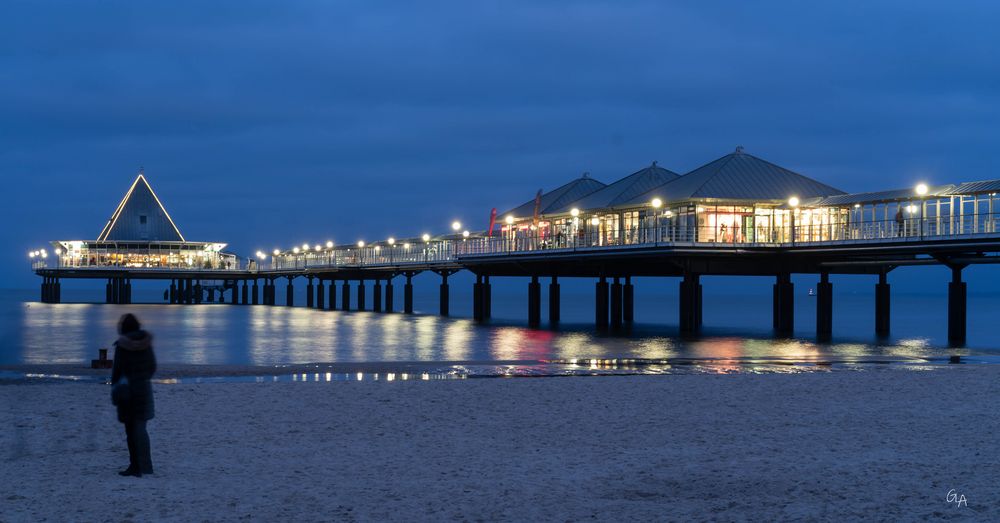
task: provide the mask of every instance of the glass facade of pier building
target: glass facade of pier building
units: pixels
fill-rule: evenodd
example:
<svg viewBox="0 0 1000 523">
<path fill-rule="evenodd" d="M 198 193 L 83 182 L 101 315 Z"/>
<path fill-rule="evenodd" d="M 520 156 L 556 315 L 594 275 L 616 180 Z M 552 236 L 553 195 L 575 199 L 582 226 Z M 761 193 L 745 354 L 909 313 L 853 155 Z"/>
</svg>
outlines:
<svg viewBox="0 0 1000 523">
<path fill-rule="evenodd" d="M 98 236 L 96 240 L 61 240 L 51 242 L 54 257 L 49 257 L 47 252 L 32 253 L 34 264 L 61 267 L 96 268 L 119 267 L 131 268 L 222 269 L 239 269 L 240 265 L 237 256 L 223 252 L 226 244 L 215 242 L 192 242 L 185 239 L 150 186 L 141 171 Z"/>
</svg>

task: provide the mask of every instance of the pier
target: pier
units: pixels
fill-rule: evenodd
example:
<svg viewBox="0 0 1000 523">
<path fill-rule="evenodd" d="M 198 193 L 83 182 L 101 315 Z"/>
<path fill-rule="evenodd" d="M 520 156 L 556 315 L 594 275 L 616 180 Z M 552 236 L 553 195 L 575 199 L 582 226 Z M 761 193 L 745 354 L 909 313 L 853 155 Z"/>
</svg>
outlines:
<svg viewBox="0 0 1000 523">
<path fill-rule="evenodd" d="M 948 340 L 958 347 L 966 342 L 966 286 L 961 273 L 967 265 L 1000 263 L 1000 179 L 933 186 L 921 182 L 911 188 L 871 193 L 849 194 L 738 150 L 681 176 L 653 164 L 609 185 L 584 175 L 504 213 L 484 231 L 469 231 L 456 221 L 448 233 L 347 244 L 306 244 L 243 258 L 224 251 L 225 243 L 186 242 L 141 173 L 97 241 L 52 241 L 53 253 L 44 248 L 30 253 L 33 271 L 42 278 L 41 301 L 60 303 L 61 280 L 78 278 L 106 280 L 106 303 L 130 303 L 133 280 L 163 280 L 170 304 L 196 304 L 218 300 L 235 305 L 275 306 L 277 293 L 285 292 L 285 305 L 330 310 L 369 310 L 381 313 L 413 313 L 413 276 L 431 272 L 439 278 L 439 314 L 451 315 L 449 277 L 462 270 L 474 273 L 472 318 L 483 323 L 491 318 L 491 284 L 498 278 L 526 278 L 526 323 L 533 327 L 560 322 L 560 280 L 583 277 L 594 282 L 594 328 L 615 331 L 633 322 L 634 277 L 676 278 L 680 311 L 676 321 L 683 335 L 697 335 L 702 325 L 702 278 L 714 276 L 759 276 L 773 279 L 773 324 L 776 335 L 789 337 L 793 330 L 795 292 L 792 274 L 811 274 L 817 277 L 816 337 L 833 336 L 832 274 L 872 275 L 877 336 L 890 335 L 891 272 L 908 266 L 941 265 L 952 270 L 948 288 Z M 394 283 L 403 282 L 402 309 L 396 308 Z M 295 297 L 294 279 L 306 279 L 305 296 Z M 540 305 L 544 282 L 550 300 L 546 318 Z"/>
</svg>

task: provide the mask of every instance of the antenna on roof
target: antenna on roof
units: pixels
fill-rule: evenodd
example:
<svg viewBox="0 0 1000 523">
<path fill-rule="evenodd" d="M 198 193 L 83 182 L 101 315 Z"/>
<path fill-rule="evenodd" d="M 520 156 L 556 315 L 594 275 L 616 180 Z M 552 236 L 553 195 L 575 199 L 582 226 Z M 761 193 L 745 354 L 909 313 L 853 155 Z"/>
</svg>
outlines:
<svg viewBox="0 0 1000 523">
<path fill-rule="evenodd" d="M 590 174 L 589 171 L 582 173 L 582 178 L 589 178 Z"/>
<path fill-rule="evenodd" d="M 655 167 L 657 166 L 657 162 L 655 159 L 652 163 L 652 167 L 656 168 Z"/>
<path fill-rule="evenodd" d="M 736 148 L 735 153 L 738 154 L 742 154 L 744 150 L 744 148 L 742 145 L 738 145 Z"/>
</svg>

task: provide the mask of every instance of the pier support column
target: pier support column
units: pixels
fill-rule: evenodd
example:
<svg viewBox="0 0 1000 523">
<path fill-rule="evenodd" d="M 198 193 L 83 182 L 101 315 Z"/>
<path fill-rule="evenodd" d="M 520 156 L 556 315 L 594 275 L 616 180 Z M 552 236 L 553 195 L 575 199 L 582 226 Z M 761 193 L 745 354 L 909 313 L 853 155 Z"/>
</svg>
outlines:
<svg viewBox="0 0 1000 523">
<path fill-rule="evenodd" d="M 250 300 L 249 293 L 249 286 L 247 280 L 242 280 L 241 301 L 241 305 L 248 305 Z"/>
<path fill-rule="evenodd" d="M 482 300 L 483 306 L 483 319 L 488 321 L 492 316 L 492 308 L 491 289 L 490 276 L 488 275 L 484 275 Z"/>
<path fill-rule="evenodd" d="M 875 329 L 877 337 L 888 337 L 890 333 L 890 286 L 887 282 L 887 273 L 884 271 L 879 274 L 879 281 L 875 286 Z"/>
<path fill-rule="evenodd" d="M 777 275 L 776 282 L 773 287 L 773 311 L 774 317 L 773 322 L 776 333 L 783 336 L 792 334 L 794 329 L 794 286 L 791 281 L 789 273 L 782 273 Z"/>
<path fill-rule="evenodd" d="M 306 296 L 306 308 L 314 308 L 314 292 L 315 290 L 313 282 L 313 277 L 307 277 Z"/>
<path fill-rule="evenodd" d="M 413 273 L 405 273 L 406 282 L 404 285 L 404 313 L 409 314 L 413 314 L 413 292 L 412 279 Z"/>
<path fill-rule="evenodd" d="M 113 286 L 112 279 L 108 278 L 106 285 L 106 303 L 110 304 L 113 303 Z"/>
<path fill-rule="evenodd" d="M 132 304 L 132 298 L 131 287 L 132 287 L 130 279 L 125 279 L 123 287 L 123 303 L 128 304 Z"/>
<path fill-rule="evenodd" d="M 962 266 L 952 266 L 952 280 L 948 286 L 948 340 L 950 345 L 955 346 L 960 346 L 965 345 L 966 341 L 967 319 L 967 286 L 966 282 L 962 281 Z"/>
<path fill-rule="evenodd" d="M 557 325 L 560 321 L 561 307 L 560 284 L 559 284 L 556 276 L 552 276 L 549 288 L 549 321 L 551 325 Z"/>
<path fill-rule="evenodd" d="M 605 277 L 602 275 L 596 285 L 595 310 L 595 325 L 598 330 L 604 330 L 608 328 L 609 308 L 609 286 Z"/>
<path fill-rule="evenodd" d="M 700 275 L 693 273 L 685 273 L 679 287 L 679 324 L 681 333 L 687 335 L 694 334 L 698 332 L 701 326 L 702 307 L 701 292 Z"/>
<path fill-rule="evenodd" d="M 442 281 L 440 285 L 439 300 L 439 312 L 441 316 L 449 316 L 450 300 L 448 280 L 448 271 L 441 272 Z"/>
<path fill-rule="evenodd" d="M 252 305 L 260 305 L 260 296 L 258 282 L 255 278 L 252 285 L 252 294 L 251 301 Z"/>
<path fill-rule="evenodd" d="M 393 286 L 391 278 L 387 278 L 385 285 L 385 295 L 384 312 L 389 313 L 394 312 L 394 293 Z"/>
<path fill-rule="evenodd" d="M 169 299 L 169 304 L 173 304 L 177 303 L 177 291 L 176 280 L 172 279 L 171 280 L 168 293 Z"/>
<path fill-rule="evenodd" d="M 623 288 L 623 301 L 622 308 L 623 322 L 626 324 L 631 324 L 634 320 L 634 290 L 630 276 L 626 276 Z"/>
<path fill-rule="evenodd" d="M 357 298 L 357 310 L 362 311 L 366 310 L 366 295 L 364 281 L 360 279 L 358 283 Z"/>
<path fill-rule="evenodd" d="M 207 291 L 207 301 L 210 303 L 214 303 L 216 300 L 215 293 L 215 289 L 210 287 Z"/>
<path fill-rule="evenodd" d="M 289 277 L 287 282 L 286 291 L 286 306 L 290 307 L 294 306 L 294 293 L 293 278 Z"/>
<path fill-rule="evenodd" d="M 373 312 L 382 312 L 382 287 L 380 279 L 376 278 L 374 282 L 373 289 Z"/>
<path fill-rule="evenodd" d="M 53 295 L 54 303 L 61 303 L 61 284 L 58 278 L 53 278 L 53 284 L 52 282 L 54 297 Z"/>
<path fill-rule="evenodd" d="M 276 285 L 274 279 L 269 279 L 267 286 L 267 304 L 271 306 L 276 306 Z"/>
<path fill-rule="evenodd" d="M 817 285 L 816 322 L 816 332 L 818 337 L 822 339 L 829 339 L 832 334 L 832 322 L 833 320 L 832 285 L 829 280 L 829 273 L 822 272 L 820 281 Z"/>
<path fill-rule="evenodd" d="M 320 309 L 320 310 L 325 309 L 325 291 L 324 284 L 322 279 L 318 279 L 318 281 L 316 289 L 315 308 Z"/>
<path fill-rule="evenodd" d="M 620 329 L 622 325 L 623 302 L 623 291 L 619 277 L 615 277 L 611 286 L 610 295 L 610 324 L 613 329 Z"/>
<path fill-rule="evenodd" d="M 484 320 L 483 301 L 483 276 L 479 274 L 476 274 L 476 280 L 473 286 L 473 319 L 477 322 L 481 322 Z"/>
<path fill-rule="evenodd" d="M 537 327 L 540 325 L 541 313 L 541 289 L 538 276 L 533 275 L 528 286 L 528 323 L 530 327 Z"/>
<path fill-rule="evenodd" d="M 350 301 L 350 295 L 351 293 L 349 280 L 345 279 L 342 288 L 342 297 L 341 306 L 342 310 L 347 311 L 351 310 Z"/>
<path fill-rule="evenodd" d="M 43 277 L 43 281 L 41 285 L 40 294 L 40 301 L 45 304 L 48 300 L 48 277 Z"/>
<path fill-rule="evenodd" d="M 330 282 L 328 292 L 328 310 L 337 310 L 337 287 L 336 280 L 332 279 Z"/>
<path fill-rule="evenodd" d="M 241 295 L 238 280 L 232 280 L 232 298 L 230 303 L 234 305 L 241 303 Z"/>
<path fill-rule="evenodd" d="M 202 303 L 203 297 L 203 288 L 199 280 L 194 284 L 193 288 L 193 292 L 191 296 L 189 303 L 193 303 L 198 304 Z M 222 296 L 220 292 L 220 302 Z M 189 283 L 189 288 L 191 288 L 190 285 L 190 280 Z"/>
</svg>

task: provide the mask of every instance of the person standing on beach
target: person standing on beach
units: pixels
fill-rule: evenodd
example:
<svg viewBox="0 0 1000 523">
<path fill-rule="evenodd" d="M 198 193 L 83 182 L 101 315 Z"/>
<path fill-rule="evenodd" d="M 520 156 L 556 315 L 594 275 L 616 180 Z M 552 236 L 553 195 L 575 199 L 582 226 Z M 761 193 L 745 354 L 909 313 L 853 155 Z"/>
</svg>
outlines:
<svg viewBox="0 0 1000 523">
<path fill-rule="evenodd" d="M 122 316 L 118 325 L 119 338 L 114 344 L 113 366 L 111 379 L 118 420 L 125 425 L 125 429 L 130 461 L 128 468 L 119 472 L 120 475 L 140 477 L 144 474 L 153 474 L 149 439 L 146 427 L 147 421 L 154 417 L 154 402 L 150 379 L 156 371 L 156 360 L 152 346 L 152 335 L 141 329 L 140 323 L 133 314 L 129 313 Z"/>
</svg>

